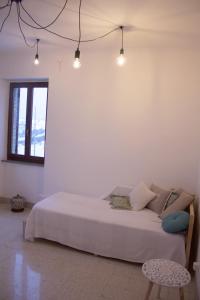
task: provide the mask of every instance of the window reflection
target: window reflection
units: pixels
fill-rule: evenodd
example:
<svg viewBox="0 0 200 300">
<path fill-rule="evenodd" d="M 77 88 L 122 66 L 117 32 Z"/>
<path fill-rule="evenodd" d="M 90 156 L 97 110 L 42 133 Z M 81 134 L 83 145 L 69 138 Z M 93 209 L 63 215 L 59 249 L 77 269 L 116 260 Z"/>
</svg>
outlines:
<svg viewBox="0 0 200 300">
<path fill-rule="evenodd" d="M 25 299 L 30 300 L 40 300 L 40 289 L 41 275 L 33 270 L 32 270 L 30 266 L 27 266 L 24 262 L 23 255 L 19 253 L 18 252 L 15 256 L 14 269 L 14 300 L 20 300 L 26 296 Z"/>
</svg>

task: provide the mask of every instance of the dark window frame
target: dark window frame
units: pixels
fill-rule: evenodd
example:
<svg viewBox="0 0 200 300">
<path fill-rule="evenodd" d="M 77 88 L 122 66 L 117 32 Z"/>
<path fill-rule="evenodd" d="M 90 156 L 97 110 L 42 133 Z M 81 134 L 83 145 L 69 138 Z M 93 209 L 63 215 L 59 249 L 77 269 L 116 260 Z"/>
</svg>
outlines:
<svg viewBox="0 0 200 300">
<path fill-rule="evenodd" d="M 24 162 L 36 163 L 40 164 L 44 164 L 45 158 L 45 153 L 43 157 L 31 156 L 30 152 L 31 148 L 31 137 L 32 119 L 32 115 L 33 93 L 33 89 L 39 87 L 46 87 L 47 89 L 47 99 L 46 112 L 45 135 L 45 141 L 46 139 L 46 131 L 47 117 L 48 95 L 48 82 L 47 81 L 43 82 L 11 82 L 10 85 L 9 105 L 8 116 L 8 131 L 7 154 L 7 160 L 19 161 Z M 17 154 L 13 154 L 12 151 L 12 134 L 13 112 L 13 92 L 15 88 L 27 88 L 27 102 L 26 119 L 25 150 L 25 154 L 23 155 Z"/>
</svg>

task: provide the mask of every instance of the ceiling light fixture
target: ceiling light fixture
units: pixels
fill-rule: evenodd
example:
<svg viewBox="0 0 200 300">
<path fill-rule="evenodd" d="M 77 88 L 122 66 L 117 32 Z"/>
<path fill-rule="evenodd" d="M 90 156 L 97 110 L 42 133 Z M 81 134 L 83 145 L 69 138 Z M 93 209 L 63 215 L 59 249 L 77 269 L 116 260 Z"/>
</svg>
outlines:
<svg viewBox="0 0 200 300">
<path fill-rule="evenodd" d="M 39 61 L 38 47 L 38 45 L 40 41 L 40 39 L 36 39 L 36 53 L 35 57 L 34 62 L 35 65 L 39 65 L 40 62 Z"/>
<path fill-rule="evenodd" d="M 77 69 L 81 67 L 80 56 L 80 51 L 78 47 L 77 50 L 75 52 L 75 58 L 73 63 L 73 67 L 76 69 Z"/>
<path fill-rule="evenodd" d="M 80 58 L 80 51 L 79 46 L 80 48 L 81 34 L 81 8 L 82 0 L 80 0 L 79 3 L 79 13 L 78 11 L 79 17 L 79 23 L 78 21 L 79 33 L 78 43 L 77 50 L 75 52 L 75 59 L 73 63 L 73 66 L 76 70 L 77 69 L 81 67 Z"/>
<path fill-rule="evenodd" d="M 124 46 L 123 35 L 123 31 L 124 27 L 122 26 L 120 26 L 121 32 L 121 40 L 122 44 L 121 45 L 120 54 L 117 58 L 117 63 L 119 66 L 123 66 L 126 61 L 126 59 L 124 55 Z"/>
<path fill-rule="evenodd" d="M 0 26 L 0 33 L 2 32 L 5 24 L 9 17 L 11 13 L 12 8 L 15 2 L 17 13 L 17 21 L 19 29 L 25 43 L 27 47 L 33 48 L 37 47 L 37 52 L 35 57 L 35 61 L 39 60 L 38 49 L 38 44 L 40 40 L 38 39 L 34 42 L 30 43 L 24 33 L 22 25 L 25 25 L 30 28 L 38 30 L 43 30 L 53 35 L 61 38 L 67 40 L 78 43 L 77 48 L 75 52 L 75 60 L 73 64 L 74 68 L 79 68 L 81 64 L 80 61 L 80 44 L 82 43 L 93 42 L 99 39 L 104 38 L 118 30 L 121 29 L 122 35 L 122 47 L 120 51 L 120 58 L 118 58 L 118 64 L 121 65 L 124 63 L 123 35 L 124 26 L 116 27 L 102 35 L 89 39 L 81 39 L 81 8 L 82 0 L 80 0 L 79 5 L 79 38 L 75 39 L 61 34 L 54 31 L 49 28 L 51 26 L 57 21 L 63 12 L 67 5 L 68 1 L 69 0 L 65 0 L 64 4 L 60 11 L 57 15 L 49 24 L 43 25 L 36 21 L 32 15 L 25 7 L 22 0 L 7 0 L 7 4 L 0 6 L 0 10 L 5 10 L 6 14 Z"/>
</svg>

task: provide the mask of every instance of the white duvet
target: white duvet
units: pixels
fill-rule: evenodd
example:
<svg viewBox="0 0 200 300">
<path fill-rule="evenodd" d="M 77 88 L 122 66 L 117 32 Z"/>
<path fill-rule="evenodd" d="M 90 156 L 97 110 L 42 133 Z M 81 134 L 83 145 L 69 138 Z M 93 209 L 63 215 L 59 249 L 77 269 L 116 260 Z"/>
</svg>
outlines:
<svg viewBox="0 0 200 300">
<path fill-rule="evenodd" d="M 149 259 L 156 258 L 164 258 L 173 260 L 184 265 L 186 260 L 184 236 L 177 234 L 169 234 L 163 231 L 160 220 L 156 213 L 148 209 L 137 211 L 132 211 L 111 209 L 108 201 L 95 198 L 66 193 L 57 193 L 37 203 L 33 208 L 27 220 L 25 231 L 25 239 L 33 241 L 36 238 L 43 238 L 55 241 L 68 246 L 95 254 L 129 261 L 142 263 Z"/>
</svg>

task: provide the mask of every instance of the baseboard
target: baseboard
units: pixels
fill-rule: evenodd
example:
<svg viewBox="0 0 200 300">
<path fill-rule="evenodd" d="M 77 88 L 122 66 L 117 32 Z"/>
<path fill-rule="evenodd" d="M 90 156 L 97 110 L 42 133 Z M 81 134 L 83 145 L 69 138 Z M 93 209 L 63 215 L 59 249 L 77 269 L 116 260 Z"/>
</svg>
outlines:
<svg viewBox="0 0 200 300">
<path fill-rule="evenodd" d="M 1 204 L 5 204 L 9 203 L 10 199 L 9 198 L 1 197 L 0 198 L 0 202 Z"/>
<path fill-rule="evenodd" d="M 26 201 L 25 203 L 25 207 L 28 208 L 32 209 L 32 207 L 36 204 Z"/>
<path fill-rule="evenodd" d="M 10 202 L 10 198 L 2 197 L 0 197 L 0 204 L 8 204 L 9 206 Z M 35 204 L 28 201 L 25 201 L 25 208 L 27 208 L 32 209 L 32 208 L 34 205 Z"/>
</svg>

